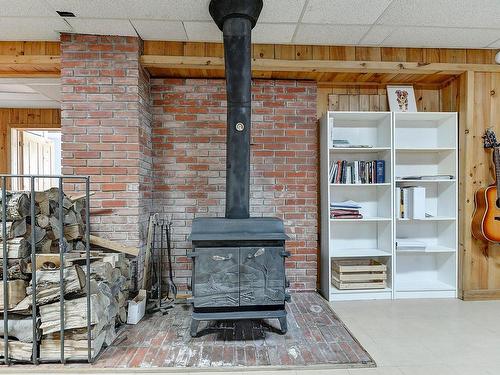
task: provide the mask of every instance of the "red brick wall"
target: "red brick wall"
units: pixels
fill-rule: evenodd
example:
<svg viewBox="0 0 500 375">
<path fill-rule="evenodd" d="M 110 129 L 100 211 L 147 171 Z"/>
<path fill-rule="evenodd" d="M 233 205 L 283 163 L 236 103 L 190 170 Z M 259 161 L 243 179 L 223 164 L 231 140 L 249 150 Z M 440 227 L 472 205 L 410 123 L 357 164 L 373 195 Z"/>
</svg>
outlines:
<svg viewBox="0 0 500 375">
<path fill-rule="evenodd" d="M 149 76 L 140 68 L 139 61 L 141 42 L 139 38 L 132 37 L 61 34 L 61 75 L 62 97 L 61 111 L 63 174 L 91 175 L 91 190 L 97 193 L 91 198 L 92 212 L 91 232 L 101 236 L 136 246 L 143 246 L 145 238 L 145 229 L 151 206 L 151 183 L 152 163 Z M 69 191 L 74 186 L 67 186 Z"/>
<path fill-rule="evenodd" d="M 272 216 L 284 219 L 287 232 L 292 239 L 286 244 L 293 255 L 287 262 L 287 274 L 294 290 L 311 290 L 316 288 L 318 244 L 318 137 L 316 119 L 316 83 L 304 81 L 256 80 L 253 86 L 253 100 L 251 162 L 251 216 Z M 224 216 L 226 105 L 225 83 L 221 80 L 187 79 L 150 79 L 153 103 L 154 207 L 173 219 L 175 267 L 175 278 L 184 290 L 190 283 L 191 265 L 185 253 L 191 246 L 187 239 L 191 229 L 191 222 L 194 217 L 209 216 Z"/>
</svg>

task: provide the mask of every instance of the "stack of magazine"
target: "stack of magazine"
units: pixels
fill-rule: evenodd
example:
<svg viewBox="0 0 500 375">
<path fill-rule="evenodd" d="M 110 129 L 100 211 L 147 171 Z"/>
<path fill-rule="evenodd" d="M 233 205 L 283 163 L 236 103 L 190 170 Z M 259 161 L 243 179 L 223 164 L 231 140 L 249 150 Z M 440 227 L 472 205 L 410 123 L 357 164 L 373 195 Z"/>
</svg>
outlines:
<svg viewBox="0 0 500 375">
<path fill-rule="evenodd" d="M 361 207 L 357 202 L 351 201 L 346 201 L 342 202 L 332 202 L 330 205 L 330 219 L 362 219 L 363 217 L 359 210 Z"/>
<path fill-rule="evenodd" d="M 331 183 L 340 184 L 362 184 L 385 183 L 385 160 L 362 161 L 354 160 L 356 161 L 338 160 L 336 161 L 332 161 L 330 165 L 329 176 Z"/>
</svg>

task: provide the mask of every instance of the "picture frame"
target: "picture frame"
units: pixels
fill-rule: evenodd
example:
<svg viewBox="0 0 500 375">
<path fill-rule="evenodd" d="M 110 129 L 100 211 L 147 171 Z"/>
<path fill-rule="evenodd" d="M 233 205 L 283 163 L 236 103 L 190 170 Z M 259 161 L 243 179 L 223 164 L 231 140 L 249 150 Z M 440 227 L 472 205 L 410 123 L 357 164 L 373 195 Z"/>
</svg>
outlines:
<svg viewBox="0 0 500 375">
<path fill-rule="evenodd" d="M 389 103 L 389 107 L 392 112 L 417 112 L 416 100 L 413 86 L 410 85 L 406 86 L 399 85 L 397 86 L 387 86 L 387 94 Z"/>
</svg>

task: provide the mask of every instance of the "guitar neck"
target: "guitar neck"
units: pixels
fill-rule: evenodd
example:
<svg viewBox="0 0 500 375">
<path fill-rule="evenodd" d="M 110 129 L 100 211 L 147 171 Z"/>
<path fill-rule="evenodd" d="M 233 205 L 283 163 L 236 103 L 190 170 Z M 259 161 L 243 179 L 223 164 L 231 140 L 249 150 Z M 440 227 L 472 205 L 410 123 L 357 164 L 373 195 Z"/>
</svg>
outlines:
<svg viewBox="0 0 500 375">
<path fill-rule="evenodd" d="M 495 147 L 493 152 L 496 180 L 497 194 L 497 198 L 500 198 L 500 147 Z"/>
</svg>

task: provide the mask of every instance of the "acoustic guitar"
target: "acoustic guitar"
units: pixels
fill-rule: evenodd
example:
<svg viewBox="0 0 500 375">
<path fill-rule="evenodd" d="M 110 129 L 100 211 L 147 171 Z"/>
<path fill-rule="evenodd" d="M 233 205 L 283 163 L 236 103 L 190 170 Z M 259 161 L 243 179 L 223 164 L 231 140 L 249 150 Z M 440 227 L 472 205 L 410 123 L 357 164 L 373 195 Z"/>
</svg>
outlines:
<svg viewBox="0 0 500 375">
<path fill-rule="evenodd" d="M 494 184 L 484 188 L 480 188 L 475 194 L 475 209 L 472 221 L 472 233 L 475 238 L 479 240 L 487 241 L 496 243 L 500 243 L 500 198 L 499 194 L 500 190 L 500 143 L 497 141 L 495 133 L 489 128 L 483 137 L 484 143 L 484 148 L 493 149 L 493 159 L 494 163 L 496 180 Z"/>
</svg>

